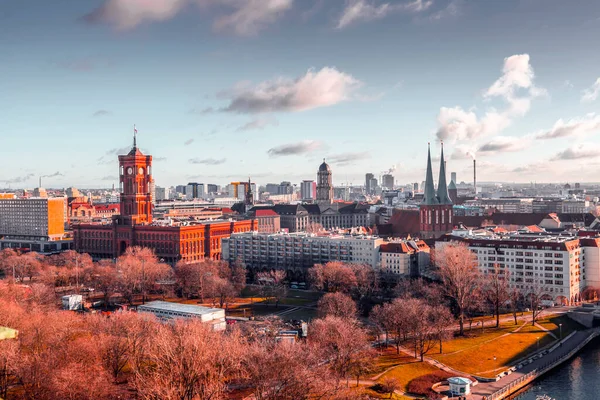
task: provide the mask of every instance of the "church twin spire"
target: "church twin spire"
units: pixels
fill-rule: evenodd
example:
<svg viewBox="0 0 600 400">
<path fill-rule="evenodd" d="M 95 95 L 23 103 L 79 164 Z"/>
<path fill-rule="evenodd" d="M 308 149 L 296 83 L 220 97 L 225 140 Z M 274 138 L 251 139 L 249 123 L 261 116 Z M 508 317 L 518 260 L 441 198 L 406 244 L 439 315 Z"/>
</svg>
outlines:
<svg viewBox="0 0 600 400">
<path fill-rule="evenodd" d="M 443 149 L 443 142 L 442 145 L 440 163 L 440 168 L 439 173 L 437 193 L 436 193 L 433 180 L 433 176 L 430 151 L 430 147 L 428 143 L 428 150 L 427 167 L 423 203 L 425 205 L 435 205 L 440 204 L 444 205 L 452 203 L 448 193 L 448 189 L 446 179 L 445 163 Z"/>
</svg>

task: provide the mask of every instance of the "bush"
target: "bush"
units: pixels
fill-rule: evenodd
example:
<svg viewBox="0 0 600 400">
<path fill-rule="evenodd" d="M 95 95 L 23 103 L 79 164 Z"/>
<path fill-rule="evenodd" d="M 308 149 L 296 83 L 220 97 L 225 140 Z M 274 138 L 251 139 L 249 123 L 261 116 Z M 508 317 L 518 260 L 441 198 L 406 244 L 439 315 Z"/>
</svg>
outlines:
<svg viewBox="0 0 600 400">
<path fill-rule="evenodd" d="M 421 395 L 431 399 L 437 399 L 442 397 L 436 392 L 431 389 L 433 385 L 455 375 L 448 372 L 443 371 L 439 371 L 434 373 L 429 374 L 418 377 L 410 381 L 407 386 L 408 392 L 415 394 Z"/>
</svg>

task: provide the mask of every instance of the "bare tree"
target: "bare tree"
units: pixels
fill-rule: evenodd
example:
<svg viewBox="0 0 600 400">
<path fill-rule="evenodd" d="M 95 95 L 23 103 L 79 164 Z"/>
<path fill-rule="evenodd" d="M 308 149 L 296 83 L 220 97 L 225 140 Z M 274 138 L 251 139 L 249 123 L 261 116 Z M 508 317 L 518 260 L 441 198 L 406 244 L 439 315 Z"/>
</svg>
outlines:
<svg viewBox="0 0 600 400">
<path fill-rule="evenodd" d="M 285 284 L 285 280 L 286 276 L 285 271 L 281 270 L 272 270 L 270 271 L 257 273 L 256 277 L 258 281 L 262 288 L 263 295 L 268 298 L 274 298 L 276 307 L 278 307 L 279 303 L 287 294 L 287 288 Z"/>
<path fill-rule="evenodd" d="M 435 263 L 439 270 L 439 274 L 442 281 L 444 291 L 446 295 L 454 301 L 458 316 L 460 335 L 464 335 L 464 326 L 465 312 L 468 308 L 471 302 L 475 300 L 477 295 L 480 290 L 480 274 L 477 268 L 477 262 L 475 257 L 466 244 L 447 244 L 435 251 L 434 256 Z"/>
<path fill-rule="evenodd" d="M 353 319 L 356 318 L 358 311 L 355 302 L 349 296 L 339 292 L 335 293 L 327 293 L 318 301 L 318 307 L 319 315 L 323 317 L 328 316 L 333 316 L 343 318 L 349 318 Z"/>
<path fill-rule="evenodd" d="M 494 264 L 493 270 L 488 270 L 487 274 L 484 276 L 483 285 L 483 292 L 487 300 L 493 308 L 496 319 L 496 327 L 500 327 L 500 308 L 509 300 L 510 280 L 508 274 L 505 269 L 500 268 L 498 264 Z"/>
<path fill-rule="evenodd" d="M 397 380 L 393 378 L 387 378 L 382 382 L 381 387 L 383 392 L 389 394 L 389 398 L 393 398 L 392 397 L 395 391 L 399 388 L 399 384 Z"/>
</svg>

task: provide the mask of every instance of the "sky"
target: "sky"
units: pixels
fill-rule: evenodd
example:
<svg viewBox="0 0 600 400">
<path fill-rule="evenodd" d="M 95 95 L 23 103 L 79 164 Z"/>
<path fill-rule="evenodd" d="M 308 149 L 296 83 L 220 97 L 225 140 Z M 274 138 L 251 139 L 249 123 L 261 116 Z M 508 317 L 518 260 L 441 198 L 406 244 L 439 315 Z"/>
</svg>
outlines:
<svg viewBox="0 0 600 400">
<path fill-rule="evenodd" d="M 324 157 L 332 168 L 334 184 L 361 184 L 367 171 L 377 175 L 392 170 L 398 184 L 424 181 L 427 149 L 430 142 L 436 178 L 442 142 L 449 172 L 457 172 L 458 181 L 470 181 L 473 156 L 478 160 L 478 181 L 529 182 L 596 182 L 600 159 L 600 2 L 591 0 L 55 0 L 0 0 L 0 187 L 35 188 L 41 175 L 44 187 L 59 188 L 72 186 L 82 188 L 118 186 L 118 156 L 131 148 L 134 123 L 138 131 L 138 147 L 154 158 L 153 171 L 157 186 L 169 186 L 191 182 L 224 184 L 250 178 L 260 184 L 313 179 Z"/>
</svg>

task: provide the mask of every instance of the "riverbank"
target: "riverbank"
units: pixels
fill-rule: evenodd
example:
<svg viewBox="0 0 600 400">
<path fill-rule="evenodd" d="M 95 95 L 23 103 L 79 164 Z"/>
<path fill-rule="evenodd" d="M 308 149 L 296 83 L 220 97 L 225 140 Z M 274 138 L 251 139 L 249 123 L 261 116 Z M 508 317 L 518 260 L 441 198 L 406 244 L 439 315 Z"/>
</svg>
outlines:
<svg viewBox="0 0 600 400">
<path fill-rule="evenodd" d="M 598 328 L 577 332 L 550 351 L 522 366 L 522 368 L 494 382 L 481 383 L 473 387 L 472 395 L 468 398 L 475 400 L 492 400 L 503 399 L 520 390 L 544 374 L 572 357 L 588 343 L 600 334 L 600 330 Z"/>
</svg>

